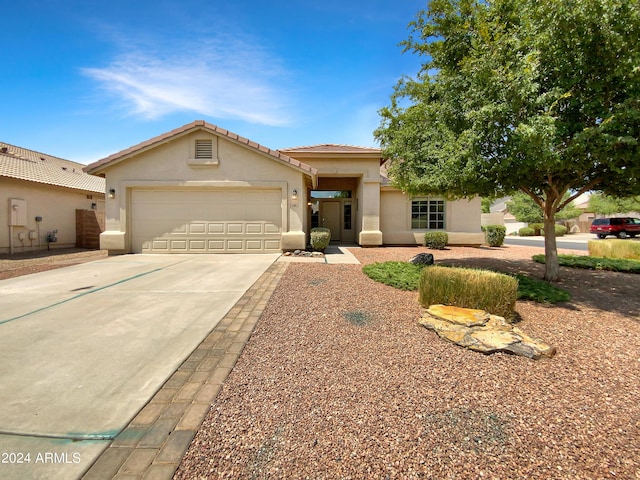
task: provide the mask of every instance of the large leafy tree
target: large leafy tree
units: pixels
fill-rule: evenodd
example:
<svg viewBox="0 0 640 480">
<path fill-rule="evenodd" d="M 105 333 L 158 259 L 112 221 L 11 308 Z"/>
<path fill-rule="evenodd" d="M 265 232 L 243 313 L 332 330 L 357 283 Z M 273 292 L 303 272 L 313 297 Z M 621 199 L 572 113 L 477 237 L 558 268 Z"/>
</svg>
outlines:
<svg viewBox="0 0 640 480">
<path fill-rule="evenodd" d="M 380 110 L 381 124 L 375 133 L 389 162 L 389 173 L 394 185 L 411 194 L 444 194 L 453 198 L 506 195 L 521 190 L 542 209 L 545 227 L 546 280 L 558 280 L 559 271 L 554 227 L 556 213 L 584 191 L 596 191 L 622 196 L 637 193 L 640 175 L 640 0 L 432 0 L 411 25 L 413 31 L 403 46 L 424 58 L 422 68 L 415 78 L 403 78 L 395 87 L 389 106 Z"/>
<path fill-rule="evenodd" d="M 628 197 L 620 198 L 598 194 L 590 196 L 588 205 L 589 210 L 597 214 L 608 215 L 635 212 L 640 212 L 640 195 Z"/>
</svg>

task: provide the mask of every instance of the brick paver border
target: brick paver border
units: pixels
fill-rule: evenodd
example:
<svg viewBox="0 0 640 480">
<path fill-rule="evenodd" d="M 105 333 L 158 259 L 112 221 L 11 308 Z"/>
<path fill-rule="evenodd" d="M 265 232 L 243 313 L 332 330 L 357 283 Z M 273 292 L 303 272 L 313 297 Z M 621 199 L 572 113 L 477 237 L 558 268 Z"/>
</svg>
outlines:
<svg viewBox="0 0 640 480">
<path fill-rule="evenodd" d="M 265 272 L 245 293 L 202 342 L 172 375 L 130 423 L 88 469 L 82 478 L 88 480 L 103 479 L 171 479 L 228 375 L 231 371 L 250 337 L 268 301 L 287 267 L 287 263 L 275 262 Z"/>
</svg>

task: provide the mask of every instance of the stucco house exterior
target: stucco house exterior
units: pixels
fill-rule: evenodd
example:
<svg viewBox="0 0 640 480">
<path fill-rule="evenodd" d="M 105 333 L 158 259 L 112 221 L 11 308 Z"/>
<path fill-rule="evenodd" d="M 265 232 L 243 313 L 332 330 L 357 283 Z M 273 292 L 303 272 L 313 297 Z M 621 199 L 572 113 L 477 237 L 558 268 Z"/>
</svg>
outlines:
<svg viewBox="0 0 640 480">
<path fill-rule="evenodd" d="M 485 241 L 480 229 L 480 199 L 448 202 L 441 198 L 411 198 L 390 186 L 381 172 L 382 159 L 380 149 L 329 144 L 273 150 L 209 123 L 198 120 L 88 165 L 85 172 L 106 178 L 106 228 L 101 237 L 101 247 L 113 253 L 271 253 L 304 248 L 308 245 L 310 231 L 315 225 L 331 228 L 333 241 L 364 246 L 377 246 L 389 244 L 423 244 L 424 232 L 432 228 L 449 232 L 450 243 L 479 244 Z"/>
<path fill-rule="evenodd" d="M 17 253 L 34 250 L 77 246 L 78 232 L 79 213 L 89 212 L 97 222 L 104 214 L 104 179 L 82 172 L 85 165 L 5 143 L 0 142 L 0 202 L 3 206 L 0 211 L 0 253 Z"/>
</svg>

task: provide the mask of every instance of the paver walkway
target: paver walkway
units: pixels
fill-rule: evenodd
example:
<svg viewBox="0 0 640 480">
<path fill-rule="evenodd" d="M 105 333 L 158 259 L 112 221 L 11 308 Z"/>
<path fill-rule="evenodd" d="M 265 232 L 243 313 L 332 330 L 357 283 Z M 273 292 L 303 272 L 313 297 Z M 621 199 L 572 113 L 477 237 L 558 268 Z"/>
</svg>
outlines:
<svg viewBox="0 0 640 480">
<path fill-rule="evenodd" d="M 240 355 L 268 301 L 287 267 L 287 263 L 275 262 L 249 289 L 131 422 L 114 440 L 84 475 L 83 479 L 171 479 L 224 382 Z"/>
</svg>

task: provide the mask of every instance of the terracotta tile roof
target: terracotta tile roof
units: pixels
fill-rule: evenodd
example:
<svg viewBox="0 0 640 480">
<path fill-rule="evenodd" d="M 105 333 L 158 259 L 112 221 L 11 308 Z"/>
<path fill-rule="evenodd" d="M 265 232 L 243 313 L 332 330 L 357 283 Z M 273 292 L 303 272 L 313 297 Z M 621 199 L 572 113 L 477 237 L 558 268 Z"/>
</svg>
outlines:
<svg viewBox="0 0 640 480">
<path fill-rule="evenodd" d="M 33 182 L 105 194 L 105 182 L 103 178 L 88 174 L 83 172 L 84 165 L 74 162 L 12 145 L 0 141 L 0 177 L 8 177 Z"/>
<path fill-rule="evenodd" d="M 303 171 L 309 175 L 313 176 L 317 175 L 317 169 L 310 166 L 286 155 L 277 150 L 273 150 L 234 133 L 202 120 L 197 120 L 183 126 L 106 157 L 85 167 L 85 171 L 91 173 L 101 172 L 110 164 L 119 162 L 131 156 L 152 148 L 160 143 L 189 133 L 195 130 L 207 130 L 270 156 L 277 160 L 291 165 Z"/>
<path fill-rule="evenodd" d="M 319 144 L 317 145 L 303 146 L 281 149 L 280 151 L 295 153 L 333 153 L 331 154 L 340 153 L 363 153 L 380 154 L 381 150 L 379 148 L 348 145 L 340 144 Z"/>
</svg>

